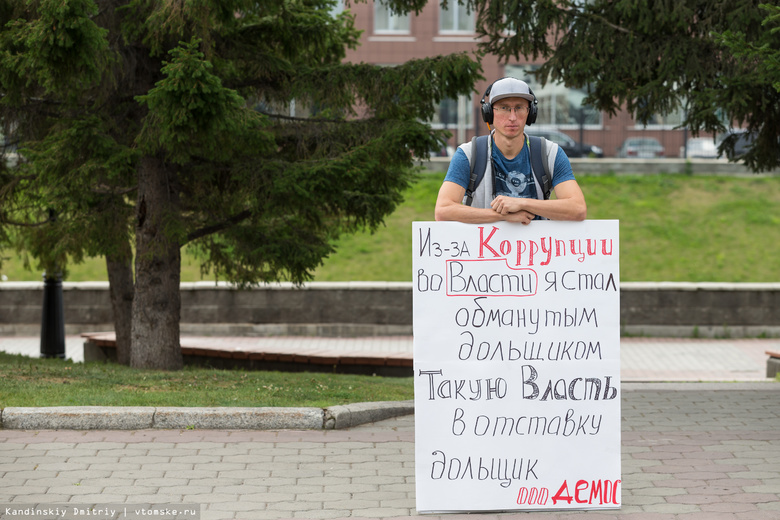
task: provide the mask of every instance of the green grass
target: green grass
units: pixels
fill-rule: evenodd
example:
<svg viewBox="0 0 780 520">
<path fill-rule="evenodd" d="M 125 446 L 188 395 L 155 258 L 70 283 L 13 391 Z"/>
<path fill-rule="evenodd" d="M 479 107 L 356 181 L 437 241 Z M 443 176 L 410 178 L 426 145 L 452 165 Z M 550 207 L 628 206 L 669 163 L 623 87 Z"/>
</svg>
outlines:
<svg viewBox="0 0 780 520">
<path fill-rule="evenodd" d="M 780 254 L 780 177 L 757 178 L 693 177 L 677 175 L 654 176 L 608 177 L 590 177 L 582 181 L 589 208 L 589 218 L 601 219 L 616 218 L 620 220 L 621 265 L 621 280 L 626 281 L 751 282 L 780 282 L 780 267 L 771 260 Z"/>
<path fill-rule="evenodd" d="M 661 175 L 635 175 L 582 176 L 578 179 L 587 199 L 590 219 L 620 219 L 621 275 L 622 281 L 757 282 L 780 282 L 780 269 L 776 260 L 780 255 L 780 177 L 734 177 Z M 63 360 L 25 358 L 0 353 L 0 407 L 11 406 L 306 406 L 323 407 L 353 402 L 413 399 L 413 379 L 306 373 L 289 373 L 191 368 L 178 372 L 145 371 L 106 363 L 74 364 Z M 425 174 L 406 195 L 405 201 L 376 233 L 360 233 L 342 238 L 335 253 L 315 272 L 315 281 L 411 281 L 411 222 L 433 220 L 433 206 L 443 174 Z M 68 281 L 107 280 L 103 259 L 89 259 L 82 264 L 70 266 Z M 25 269 L 20 259 L 7 251 L 2 273 L 10 280 L 41 281 L 41 272 Z M 184 252 L 182 281 L 201 280 L 197 263 Z"/>
<path fill-rule="evenodd" d="M 578 180 L 585 194 L 589 219 L 616 219 L 620 221 L 621 281 L 750 282 L 780 282 L 780 269 L 773 259 L 780 258 L 780 177 L 740 177 L 661 175 L 581 176 Z M 387 226 L 374 234 L 362 233 L 345 238 L 339 243 L 337 252 L 316 271 L 316 280 L 327 281 L 363 280 L 382 281 L 411 281 L 411 223 L 416 220 L 433 220 L 433 202 L 444 174 L 431 174 L 425 176 L 410 192 L 405 203 L 387 221 Z"/>
<path fill-rule="evenodd" d="M 112 363 L 73 363 L 65 360 L 31 358 L 0 353 L 0 377 L 4 381 L 0 390 L 0 407 L 99 406 L 260 407 L 324 407 L 359 402 L 413 400 L 413 378 L 392 378 L 369 376 L 316 373 L 227 370 L 187 367 L 181 371 L 171 372 L 134 369 Z"/>
<path fill-rule="evenodd" d="M 659 174 L 655 175 L 620 175 L 582 176 L 578 178 L 588 204 L 588 219 L 620 219 L 621 281 L 752 282 L 780 282 L 780 269 L 773 259 L 780 258 L 780 177 L 730 177 Z M 315 271 L 315 281 L 412 281 L 411 222 L 433 220 L 433 207 L 444 173 L 424 174 L 405 195 L 405 201 L 374 234 L 364 232 L 344 237 L 337 243 L 337 251 Z M 107 280 L 103 259 L 90 259 L 80 265 L 71 265 L 67 281 Z M 41 281 L 41 272 L 25 269 L 17 256 L 7 252 L 1 273 L 11 280 Z M 186 251 L 183 257 L 182 281 L 202 280 L 198 265 Z"/>
</svg>

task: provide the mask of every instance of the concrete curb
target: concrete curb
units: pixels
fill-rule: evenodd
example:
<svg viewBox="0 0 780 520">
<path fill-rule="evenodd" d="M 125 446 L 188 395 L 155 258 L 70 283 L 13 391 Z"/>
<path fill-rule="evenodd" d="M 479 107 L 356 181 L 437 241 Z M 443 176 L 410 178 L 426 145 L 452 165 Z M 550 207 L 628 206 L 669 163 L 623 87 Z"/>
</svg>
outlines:
<svg viewBox="0 0 780 520">
<path fill-rule="evenodd" d="M 368 423 L 375 422 L 394 417 L 412 414 L 414 413 L 414 400 L 395 402 L 357 403 L 347 405 L 335 406 L 324 410 L 324 429 L 344 429 Z"/>
<path fill-rule="evenodd" d="M 335 406 L 330 408 L 290 408 L 280 407 L 244 408 L 120 407 L 48 407 L 42 408 L 20 407 L 7 407 L 0 412 L 0 428 L 18 430 L 130 430 L 153 429 L 188 429 L 315 430 L 343 429 L 390 418 L 414 413 L 414 401 L 396 402 L 370 402 Z"/>
<path fill-rule="evenodd" d="M 300 408 L 285 407 L 237 408 L 135 407 L 102 407 L 92 406 L 70 407 L 8 407 L 0 411 L 0 429 L 13 430 L 133 430 L 156 429 L 243 430 L 331 430 L 344 429 L 414 413 L 414 400 L 402 401 L 370 402 L 334 406 L 329 408 L 304 407 Z M 675 383 L 624 383 L 620 386 L 626 392 L 660 389 L 681 391 L 698 390 L 716 390 L 749 391 L 761 386 L 772 384 L 772 388 L 780 390 L 780 386 L 773 381 L 766 382 L 726 383 L 679 382 Z"/>
<path fill-rule="evenodd" d="M 36 430 L 49 429 L 102 429 L 113 430 L 146 429 L 153 427 L 155 407 L 102 407 L 78 406 L 76 407 L 49 407 L 41 408 L 19 407 L 8 407 L 2 410 L 2 429 Z"/>
<path fill-rule="evenodd" d="M 323 422 L 323 410 L 318 408 L 268 408 L 158 408 L 155 414 L 153 428 L 162 429 L 243 429 L 265 430 L 286 429 L 321 429 Z"/>
</svg>

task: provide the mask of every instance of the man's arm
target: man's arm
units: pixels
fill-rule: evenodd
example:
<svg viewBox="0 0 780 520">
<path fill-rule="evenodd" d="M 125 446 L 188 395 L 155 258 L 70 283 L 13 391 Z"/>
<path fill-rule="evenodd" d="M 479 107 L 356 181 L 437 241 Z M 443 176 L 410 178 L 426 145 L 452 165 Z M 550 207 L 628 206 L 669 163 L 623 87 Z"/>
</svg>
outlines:
<svg viewBox="0 0 780 520">
<path fill-rule="evenodd" d="M 435 221 L 456 221 L 475 224 L 488 223 L 502 221 L 519 222 L 527 225 L 534 218 L 534 214 L 522 209 L 504 214 L 499 213 L 490 208 L 475 208 L 461 204 L 465 193 L 466 189 L 454 182 L 444 181 L 441 186 L 438 194 L 435 209 Z"/>
<path fill-rule="evenodd" d="M 494 199 L 491 206 L 494 211 L 503 215 L 510 215 L 514 213 L 523 211 L 539 215 L 551 220 L 572 221 L 581 221 L 587 218 L 587 208 L 584 196 L 576 180 L 567 180 L 554 187 L 555 199 L 545 200 L 499 196 Z"/>
</svg>

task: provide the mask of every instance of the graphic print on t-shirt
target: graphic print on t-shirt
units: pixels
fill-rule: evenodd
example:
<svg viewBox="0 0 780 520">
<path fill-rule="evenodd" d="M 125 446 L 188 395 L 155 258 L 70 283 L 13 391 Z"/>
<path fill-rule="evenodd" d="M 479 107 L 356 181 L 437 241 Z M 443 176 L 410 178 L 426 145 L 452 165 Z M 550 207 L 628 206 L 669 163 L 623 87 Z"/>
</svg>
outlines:
<svg viewBox="0 0 780 520">
<path fill-rule="evenodd" d="M 506 195 L 515 197 L 530 198 L 536 198 L 536 188 L 529 175 L 517 170 L 511 171 L 507 173 L 496 167 L 495 182 L 495 191 L 496 195 Z"/>
<path fill-rule="evenodd" d="M 498 148 L 494 146 L 492 156 L 493 161 L 495 185 L 494 190 L 496 196 L 501 195 L 505 195 L 522 198 L 537 198 L 536 186 L 531 175 L 531 167 L 529 154 L 526 146 L 517 156 L 510 160 L 505 157 Z"/>
</svg>

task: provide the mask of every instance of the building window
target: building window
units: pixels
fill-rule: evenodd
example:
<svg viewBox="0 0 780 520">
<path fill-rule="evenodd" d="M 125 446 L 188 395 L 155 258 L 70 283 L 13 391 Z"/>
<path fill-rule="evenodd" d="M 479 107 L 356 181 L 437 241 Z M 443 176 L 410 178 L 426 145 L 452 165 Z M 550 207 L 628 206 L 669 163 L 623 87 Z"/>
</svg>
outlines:
<svg viewBox="0 0 780 520">
<path fill-rule="evenodd" d="M 592 107 L 582 105 L 583 101 L 586 96 L 586 92 L 580 89 L 567 88 L 563 83 L 548 83 L 543 86 L 539 85 L 536 78 L 528 72 L 536 67 L 506 66 L 506 76 L 512 76 L 527 82 L 538 101 L 538 112 L 536 124 L 559 127 L 576 127 L 583 126 L 600 127 L 602 123 L 601 113 Z"/>
<path fill-rule="evenodd" d="M 470 12 L 467 6 L 459 3 L 450 3 L 447 8 L 441 6 L 439 16 L 439 29 L 440 33 L 474 33 L 474 14 Z"/>
<path fill-rule="evenodd" d="M 470 96 L 461 96 L 457 99 L 445 99 L 441 101 L 435 115 L 430 121 L 432 128 L 439 129 L 446 129 L 453 133 L 454 139 L 453 143 L 457 144 L 465 141 L 468 131 L 473 129 L 473 109 Z"/>
<path fill-rule="evenodd" d="M 374 6 L 374 32 L 378 34 L 408 34 L 410 31 L 410 19 L 408 14 L 401 14 L 395 13 L 387 6 L 380 1 L 375 1 Z"/>
<path fill-rule="evenodd" d="M 651 117 L 646 126 L 642 126 L 642 128 L 655 129 L 675 129 L 681 127 L 684 120 L 684 109 L 679 108 L 667 114 L 656 114 Z"/>
</svg>

